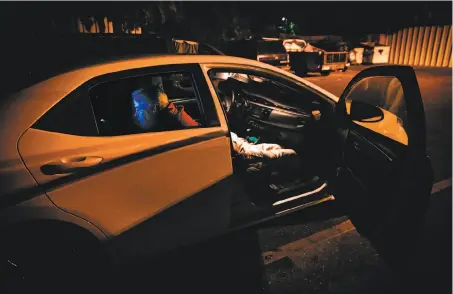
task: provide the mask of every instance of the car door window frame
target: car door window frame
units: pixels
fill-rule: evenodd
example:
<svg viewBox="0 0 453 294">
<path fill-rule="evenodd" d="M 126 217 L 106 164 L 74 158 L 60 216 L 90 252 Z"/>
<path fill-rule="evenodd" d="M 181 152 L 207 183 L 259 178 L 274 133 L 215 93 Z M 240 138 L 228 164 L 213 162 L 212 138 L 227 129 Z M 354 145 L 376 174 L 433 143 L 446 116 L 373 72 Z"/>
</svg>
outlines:
<svg viewBox="0 0 453 294">
<path fill-rule="evenodd" d="M 190 64 L 162 65 L 134 69 L 110 73 L 98 76 L 88 81 L 84 85 L 89 100 L 89 91 L 96 86 L 106 83 L 119 80 L 150 75 L 166 74 L 187 72 L 192 78 L 194 90 L 199 108 L 202 122 L 199 128 L 207 128 L 220 126 L 220 122 L 207 83 L 199 65 L 194 63 Z"/>
<path fill-rule="evenodd" d="M 37 120 L 31 127 L 31 128 L 50 132 L 77 136 L 92 137 L 99 136 L 99 131 L 94 113 L 93 106 L 84 86 L 82 85 L 61 99 L 40 117 Z M 77 107 L 89 107 L 89 109 L 79 109 L 79 112 L 82 111 L 90 114 L 85 118 L 90 120 L 90 122 L 86 121 L 81 128 L 76 131 L 65 129 L 65 126 L 60 124 L 59 119 L 67 112 L 70 105 L 77 105 Z M 82 101 L 84 102 L 82 104 L 78 104 L 78 102 Z M 79 123 L 77 127 L 81 127 Z M 89 123 L 92 126 L 88 127 Z"/>
<path fill-rule="evenodd" d="M 220 123 L 216 109 L 207 83 L 199 64 L 195 63 L 189 64 L 163 65 L 155 66 L 151 66 L 109 73 L 97 76 L 85 82 L 76 89 L 61 99 L 51 108 L 36 121 L 32 128 L 59 133 L 80 136 L 101 136 L 94 111 L 89 92 L 91 88 L 104 83 L 146 75 L 161 74 L 176 72 L 186 72 L 192 77 L 194 90 L 199 108 L 202 121 L 202 125 L 198 128 L 204 128 L 219 127 Z M 75 133 L 57 129 L 53 127 L 49 128 L 51 117 L 59 111 L 64 104 L 69 103 L 75 103 L 81 99 L 87 99 L 87 105 L 90 105 L 90 117 L 94 122 L 96 129 L 90 130 L 82 130 Z M 55 120 L 51 122 L 55 125 Z"/>
</svg>

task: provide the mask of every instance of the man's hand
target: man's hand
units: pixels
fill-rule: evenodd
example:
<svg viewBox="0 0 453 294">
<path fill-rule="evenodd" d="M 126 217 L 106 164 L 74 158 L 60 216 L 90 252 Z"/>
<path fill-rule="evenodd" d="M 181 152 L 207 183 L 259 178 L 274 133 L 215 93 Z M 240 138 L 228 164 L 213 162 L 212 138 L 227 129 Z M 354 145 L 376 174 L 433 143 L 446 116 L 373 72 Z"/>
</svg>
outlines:
<svg viewBox="0 0 453 294">
<path fill-rule="evenodd" d="M 168 96 L 164 93 L 159 91 L 158 96 L 158 103 L 160 110 L 161 110 L 167 107 L 169 103 Z"/>
</svg>

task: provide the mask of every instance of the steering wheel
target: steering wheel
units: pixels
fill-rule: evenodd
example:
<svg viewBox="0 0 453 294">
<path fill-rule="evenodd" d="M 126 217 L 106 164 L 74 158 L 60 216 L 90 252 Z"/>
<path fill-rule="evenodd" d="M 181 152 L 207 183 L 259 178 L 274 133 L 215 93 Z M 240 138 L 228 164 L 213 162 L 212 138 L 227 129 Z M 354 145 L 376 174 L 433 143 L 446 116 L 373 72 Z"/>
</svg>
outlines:
<svg viewBox="0 0 453 294">
<path fill-rule="evenodd" d="M 229 123 L 233 126 L 236 131 L 246 128 L 246 121 L 247 111 L 250 105 L 247 100 L 244 96 L 241 87 L 236 84 L 235 86 L 232 80 L 223 82 L 218 84 L 219 90 L 223 93 L 222 102 L 224 108 L 228 117 Z"/>
<path fill-rule="evenodd" d="M 230 111 L 236 116 L 241 119 L 244 119 L 246 115 L 248 109 L 250 105 L 248 101 L 243 95 L 240 90 L 238 91 L 232 88 L 231 93 L 231 106 Z"/>
</svg>

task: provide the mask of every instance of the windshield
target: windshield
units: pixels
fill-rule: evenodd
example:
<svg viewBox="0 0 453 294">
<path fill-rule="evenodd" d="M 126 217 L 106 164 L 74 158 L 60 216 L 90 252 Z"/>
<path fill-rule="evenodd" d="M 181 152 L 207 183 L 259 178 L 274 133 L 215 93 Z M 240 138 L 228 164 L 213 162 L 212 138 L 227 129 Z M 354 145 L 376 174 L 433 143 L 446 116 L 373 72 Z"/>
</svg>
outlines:
<svg viewBox="0 0 453 294">
<path fill-rule="evenodd" d="M 306 104 L 317 99 L 317 95 L 300 87 L 295 84 L 291 85 L 282 83 L 280 81 L 262 76 L 258 76 L 253 74 L 233 73 L 222 73 L 223 75 L 219 77 L 219 73 L 216 73 L 216 78 L 225 81 L 233 81 L 232 84 L 236 91 L 243 91 L 251 102 L 255 102 L 262 103 L 267 105 L 271 104 L 281 108 L 297 112 L 302 109 L 308 108 Z"/>
<path fill-rule="evenodd" d="M 286 53 L 286 50 L 281 41 L 265 41 L 263 42 L 259 42 L 258 45 L 258 53 L 261 54 L 277 54 Z"/>
</svg>

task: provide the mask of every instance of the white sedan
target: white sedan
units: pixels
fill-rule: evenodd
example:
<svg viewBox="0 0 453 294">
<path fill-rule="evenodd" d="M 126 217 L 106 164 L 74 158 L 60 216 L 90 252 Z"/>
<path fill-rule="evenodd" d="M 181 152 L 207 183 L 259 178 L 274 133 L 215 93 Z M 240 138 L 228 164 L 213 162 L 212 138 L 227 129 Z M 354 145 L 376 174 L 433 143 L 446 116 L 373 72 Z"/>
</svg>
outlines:
<svg viewBox="0 0 453 294">
<path fill-rule="evenodd" d="M 426 155 L 424 109 L 413 68 L 400 66 L 383 66 L 364 70 L 355 77 L 340 98 L 290 73 L 256 61 L 226 56 L 179 56 L 169 55 L 136 58 L 89 66 L 61 74 L 22 90 L 2 100 L 0 110 L 2 142 L 0 150 L 0 223 L 2 227 L 2 255 L 29 283 L 58 279 L 62 281 L 88 279 L 105 264 L 118 266 L 123 262 L 157 255 L 243 228 L 295 213 L 302 214 L 305 208 L 334 199 L 345 208 L 359 232 L 370 239 L 384 256 L 407 253 L 397 240 L 408 237 L 424 214 L 432 184 L 431 162 Z M 268 193 L 252 195 L 243 175 L 242 164 L 232 152 L 230 132 L 266 143 L 275 143 L 296 150 L 304 163 L 304 175 L 278 182 L 276 177 L 262 183 Z M 154 132 L 140 132 L 133 128 L 132 94 L 144 79 L 159 82 L 170 102 L 183 107 L 199 127 L 162 129 Z M 224 110 L 224 99 L 236 110 L 233 123 Z M 219 84 L 234 79 L 234 87 L 222 90 Z M 50 270 L 41 270 L 44 263 Z"/>
</svg>

